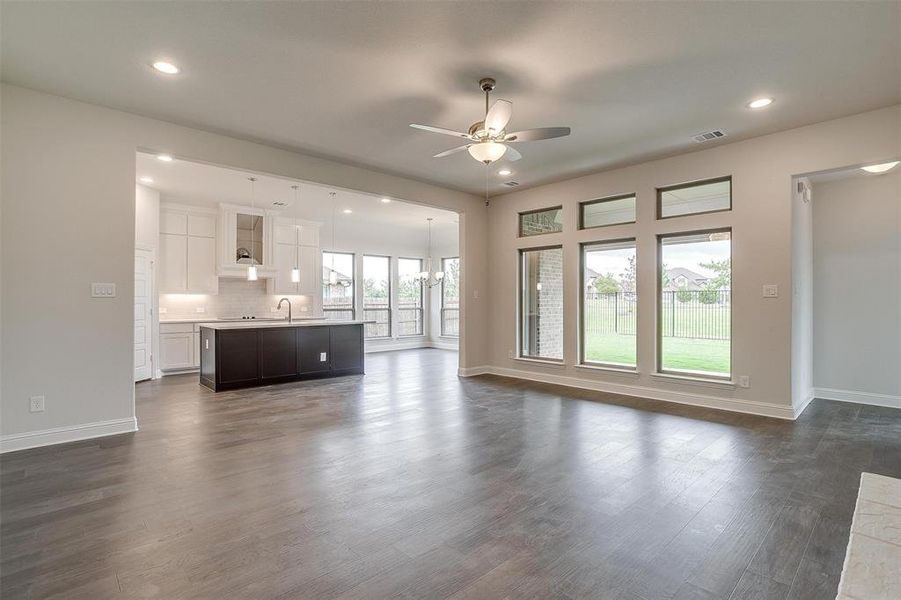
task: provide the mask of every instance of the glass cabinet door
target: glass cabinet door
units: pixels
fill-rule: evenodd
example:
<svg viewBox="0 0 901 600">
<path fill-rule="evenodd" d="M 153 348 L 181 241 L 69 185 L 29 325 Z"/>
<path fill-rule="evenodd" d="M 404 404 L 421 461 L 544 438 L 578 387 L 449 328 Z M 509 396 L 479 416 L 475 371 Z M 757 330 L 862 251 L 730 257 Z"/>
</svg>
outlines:
<svg viewBox="0 0 901 600">
<path fill-rule="evenodd" d="M 236 250 L 235 263 L 243 265 L 262 265 L 266 263 L 263 254 L 263 247 L 264 217 L 260 215 L 254 215 L 238 212 L 236 218 Z"/>
</svg>

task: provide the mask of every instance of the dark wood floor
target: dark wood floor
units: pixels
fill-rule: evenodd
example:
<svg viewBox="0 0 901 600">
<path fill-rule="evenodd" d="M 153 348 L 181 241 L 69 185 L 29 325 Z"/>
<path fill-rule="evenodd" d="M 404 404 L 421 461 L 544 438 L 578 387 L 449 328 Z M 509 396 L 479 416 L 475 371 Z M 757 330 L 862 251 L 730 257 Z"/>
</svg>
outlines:
<svg viewBox="0 0 901 600">
<path fill-rule="evenodd" d="M 797 423 L 692 408 L 491 377 L 457 379 L 455 354 L 438 349 L 368 355 L 368 375 L 215 394 L 198 386 L 195 375 L 174 377 L 138 385 L 139 433 L 2 456 L 2 598 L 405 598 L 816 599 L 834 598 L 861 470 L 901 477 L 901 411 L 816 400 Z"/>
</svg>

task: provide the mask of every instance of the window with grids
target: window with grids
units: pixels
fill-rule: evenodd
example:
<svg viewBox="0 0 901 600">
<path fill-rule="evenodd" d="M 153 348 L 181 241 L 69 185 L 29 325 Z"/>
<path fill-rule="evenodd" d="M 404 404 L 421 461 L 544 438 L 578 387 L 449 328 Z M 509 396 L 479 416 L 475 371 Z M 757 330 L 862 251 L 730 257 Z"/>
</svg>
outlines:
<svg viewBox="0 0 901 600">
<path fill-rule="evenodd" d="M 354 254 L 350 253 L 328 252 L 322 252 L 322 300 L 324 317 L 328 320 L 353 320 L 355 316 L 354 293 L 355 288 L 354 273 Z"/>
<path fill-rule="evenodd" d="M 556 361 L 563 361 L 563 251 L 561 246 L 536 249 L 520 250 L 520 357 Z"/>
<path fill-rule="evenodd" d="M 364 329 L 366 338 L 370 339 L 391 337 L 391 297 L 390 274 L 390 258 L 386 256 L 363 255 L 363 320 L 374 322 L 366 323 Z"/>
<path fill-rule="evenodd" d="M 397 330 L 398 336 L 414 336 L 423 335 L 424 304 L 423 299 L 423 284 L 418 275 L 423 269 L 423 259 L 398 258 L 398 305 Z"/>
<path fill-rule="evenodd" d="M 659 269 L 658 328 L 657 360 L 659 372 L 727 379 L 731 376 L 731 231 L 726 229 L 664 235 L 658 236 Z"/>
<path fill-rule="evenodd" d="M 441 286 L 441 335 L 448 337 L 459 337 L 460 299 L 460 261 L 459 257 L 442 258 L 442 269 L 444 276 Z"/>
</svg>

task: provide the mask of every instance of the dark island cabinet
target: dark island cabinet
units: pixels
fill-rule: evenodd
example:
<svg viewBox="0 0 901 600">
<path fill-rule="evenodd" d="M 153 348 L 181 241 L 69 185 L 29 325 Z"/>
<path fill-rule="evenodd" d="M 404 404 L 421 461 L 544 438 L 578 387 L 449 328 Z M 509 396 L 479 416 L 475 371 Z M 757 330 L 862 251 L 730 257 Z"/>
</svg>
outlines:
<svg viewBox="0 0 901 600">
<path fill-rule="evenodd" d="M 296 368 L 298 373 L 305 374 L 323 373 L 331 371 L 331 356 L 330 331 L 334 328 L 327 326 L 317 326 L 298 329 L 296 338 L 297 350 L 296 356 L 297 362 Z M 334 329 L 340 329 L 337 325 Z"/>
<path fill-rule="evenodd" d="M 217 391 L 307 379 L 364 373 L 363 325 L 358 323 L 334 325 L 308 325 L 230 329 L 201 326 L 201 355 L 200 384 Z"/>
</svg>

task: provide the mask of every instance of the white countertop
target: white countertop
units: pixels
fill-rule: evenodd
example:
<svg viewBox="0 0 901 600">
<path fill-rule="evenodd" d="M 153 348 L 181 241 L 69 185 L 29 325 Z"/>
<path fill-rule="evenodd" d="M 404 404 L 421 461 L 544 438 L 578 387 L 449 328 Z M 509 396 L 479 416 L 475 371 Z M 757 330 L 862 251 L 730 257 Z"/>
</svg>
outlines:
<svg viewBox="0 0 901 600">
<path fill-rule="evenodd" d="M 350 321 L 333 321 L 321 319 L 306 319 L 302 320 L 295 320 L 289 323 L 287 320 L 279 321 L 263 321 L 253 320 L 231 321 L 201 322 L 201 326 L 211 329 L 218 330 L 253 328 L 273 328 L 296 327 L 318 326 L 329 325 L 327 326 L 360 325 L 371 321 L 356 320 Z"/>
</svg>

